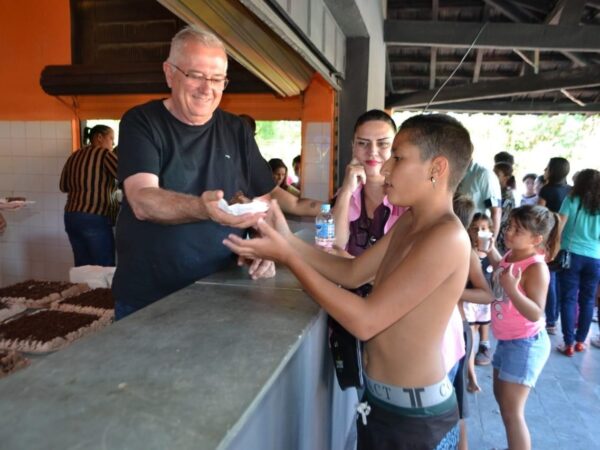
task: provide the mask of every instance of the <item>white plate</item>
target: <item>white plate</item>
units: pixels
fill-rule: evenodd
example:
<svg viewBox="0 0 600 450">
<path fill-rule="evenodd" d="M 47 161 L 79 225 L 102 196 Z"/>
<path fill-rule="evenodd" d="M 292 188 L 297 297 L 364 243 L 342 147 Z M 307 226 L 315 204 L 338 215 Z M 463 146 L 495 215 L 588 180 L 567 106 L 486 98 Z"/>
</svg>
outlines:
<svg viewBox="0 0 600 450">
<path fill-rule="evenodd" d="M 35 204 L 37 202 L 30 200 L 23 200 L 25 201 L 19 200 L 7 202 L 6 198 L 0 198 L 0 204 L 15 206 L 14 210 L 15 209 L 19 208 L 18 207 Z M 8 211 L 12 209 L 13 208 L 7 208 L 2 210 L 7 211 Z"/>
</svg>

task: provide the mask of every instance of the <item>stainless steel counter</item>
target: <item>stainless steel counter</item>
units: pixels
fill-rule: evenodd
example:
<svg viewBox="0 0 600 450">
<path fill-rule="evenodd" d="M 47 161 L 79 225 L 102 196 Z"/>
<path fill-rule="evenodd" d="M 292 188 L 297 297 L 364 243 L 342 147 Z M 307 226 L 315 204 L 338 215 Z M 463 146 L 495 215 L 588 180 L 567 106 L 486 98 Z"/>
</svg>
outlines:
<svg viewBox="0 0 600 450">
<path fill-rule="evenodd" d="M 234 268 L 205 279 L 162 300 L 91 336 L 86 337 L 59 352 L 37 360 L 28 368 L 0 381 L 0 448 L 7 449 L 194 449 L 320 450 L 345 448 L 351 427 L 356 393 L 340 391 L 334 378 L 326 342 L 325 315 L 301 289 L 294 277 L 280 268 L 276 279 L 251 281 L 242 269 Z"/>
</svg>

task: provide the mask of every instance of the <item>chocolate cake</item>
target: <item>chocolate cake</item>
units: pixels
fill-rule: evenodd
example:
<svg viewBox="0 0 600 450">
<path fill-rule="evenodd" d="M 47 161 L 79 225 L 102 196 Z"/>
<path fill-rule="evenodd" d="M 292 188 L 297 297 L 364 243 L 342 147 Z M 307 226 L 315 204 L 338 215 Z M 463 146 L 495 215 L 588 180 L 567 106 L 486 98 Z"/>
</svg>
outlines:
<svg viewBox="0 0 600 450">
<path fill-rule="evenodd" d="M 51 308 L 63 311 L 75 312 L 102 315 L 108 314 L 111 318 L 114 317 L 114 301 L 111 290 L 107 288 L 98 288 L 64 299 L 52 303 Z"/>
<path fill-rule="evenodd" d="M 8 375 L 13 372 L 25 367 L 29 365 L 29 360 L 21 355 L 21 354 L 14 351 L 4 351 L 0 350 L 0 378 Z"/>
<path fill-rule="evenodd" d="M 100 329 L 110 323 L 110 317 L 106 315 L 100 316 L 93 314 L 85 314 L 55 310 L 40 310 L 7 321 L 0 325 L 0 349 L 37 353 L 44 353 L 61 349 L 74 340 L 92 331 Z"/>
<path fill-rule="evenodd" d="M 24 311 L 25 311 L 26 307 L 18 302 L 7 300 L 3 300 L 5 301 L 0 301 L 0 322 L 1 322 Z"/>
<path fill-rule="evenodd" d="M 16 301 L 23 304 L 26 308 L 43 308 L 49 305 L 51 302 L 83 292 L 89 289 L 88 285 L 57 281 L 50 281 L 29 280 L 2 288 L 0 288 L 0 300 L 9 300 Z"/>
</svg>

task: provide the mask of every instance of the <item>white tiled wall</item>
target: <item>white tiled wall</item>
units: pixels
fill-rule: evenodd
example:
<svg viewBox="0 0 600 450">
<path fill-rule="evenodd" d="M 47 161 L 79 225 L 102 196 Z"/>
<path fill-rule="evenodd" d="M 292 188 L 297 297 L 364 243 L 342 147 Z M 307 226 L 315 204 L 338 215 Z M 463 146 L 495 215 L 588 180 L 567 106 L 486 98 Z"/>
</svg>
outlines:
<svg viewBox="0 0 600 450">
<path fill-rule="evenodd" d="M 63 223 L 63 210 L 67 195 L 61 193 L 58 186 L 60 174 L 65 161 L 71 152 L 71 122 L 52 121 L 36 122 L 18 122 L 0 121 L 0 197 L 11 196 L 22 196 L 36 203 L 14 211 L 1 211 L 8 224 L 6 231 L 0 237 L 0 286 L 4 286 L 30 278 L 52 280 L 68 280 L 69 269 L 73 264 L 73 256 Z"/>
<path fill-rule="evenodd" d="M 329 183 L 331 148 L 331 127 L 330 123 L 324 122 L 308 122 L 306 125 L 305 136 L 302 155 L 303 169 L 302 173 L 303 183 L 303 189 L 302 196 L 325 201 L 329 200 Z"/>
</svg>

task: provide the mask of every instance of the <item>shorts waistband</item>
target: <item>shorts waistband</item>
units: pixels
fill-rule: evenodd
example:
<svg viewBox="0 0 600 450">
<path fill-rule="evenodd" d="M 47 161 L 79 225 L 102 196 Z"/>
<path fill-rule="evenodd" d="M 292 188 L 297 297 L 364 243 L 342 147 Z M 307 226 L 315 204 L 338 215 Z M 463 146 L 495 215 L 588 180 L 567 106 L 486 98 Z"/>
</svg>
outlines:
<svg viewBox="0 0 600 450">
<path fill-rule="evenodd" d="M 437 383 L 428 386 L 420 387 L 406 388 L 387 384 L 372 379 L 365 374 L 366 385 L 366 389 L 370 397 L 378 400 L 388 405 L 406 409 L 413 409 L 430 408 L 444 403 L 449 399 L 454 397 L 454 388 L 447 376 Z"/>
</svg>

